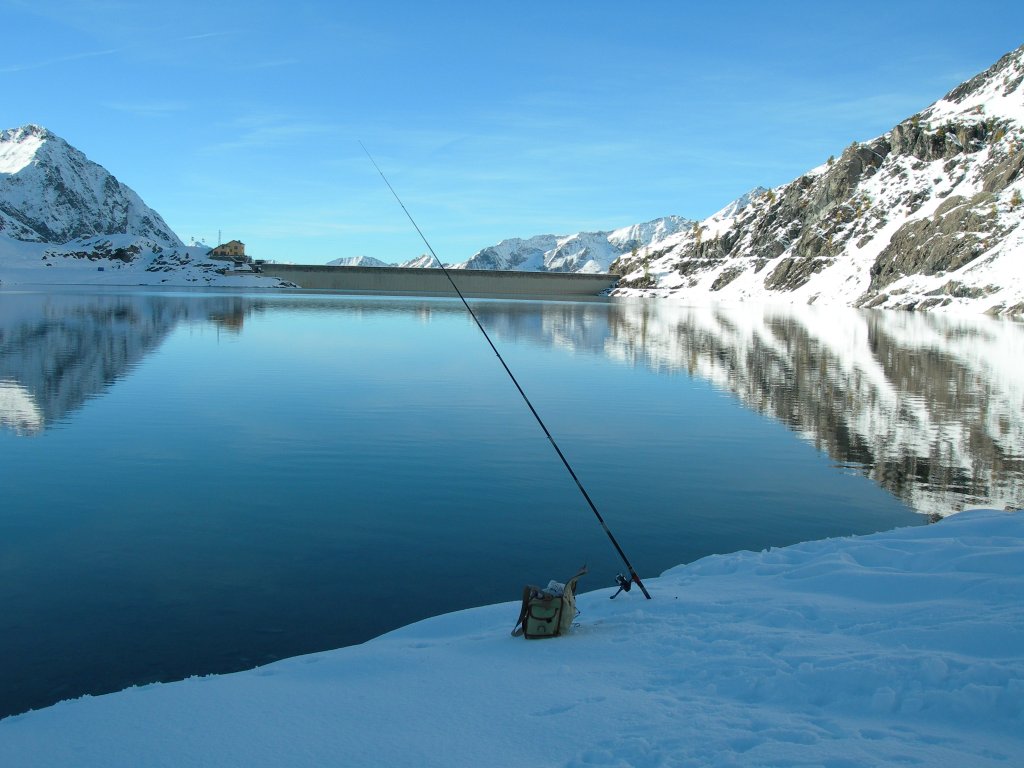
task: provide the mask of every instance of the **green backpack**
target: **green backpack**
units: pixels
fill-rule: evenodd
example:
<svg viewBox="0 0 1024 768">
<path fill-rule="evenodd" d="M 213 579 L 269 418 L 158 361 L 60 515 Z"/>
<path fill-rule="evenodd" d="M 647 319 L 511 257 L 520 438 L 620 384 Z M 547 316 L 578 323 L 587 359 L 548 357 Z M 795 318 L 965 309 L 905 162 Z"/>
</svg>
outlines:
<svg viewBox="0 0 1024 768">
<path fill-rule="evenodd" d="M 524 587 L 520 616 L 512 632 L 512 636 L 517 637 L 521 635 L 528 639 L 555 637 L 569 632 L 577 613 L 575 605 L 576 584 L 579 578 L 588 571 L 584 565 L 570 580 L 563 585 L 552 580 L 544 590 L 532 585 Z"/>
</svg>

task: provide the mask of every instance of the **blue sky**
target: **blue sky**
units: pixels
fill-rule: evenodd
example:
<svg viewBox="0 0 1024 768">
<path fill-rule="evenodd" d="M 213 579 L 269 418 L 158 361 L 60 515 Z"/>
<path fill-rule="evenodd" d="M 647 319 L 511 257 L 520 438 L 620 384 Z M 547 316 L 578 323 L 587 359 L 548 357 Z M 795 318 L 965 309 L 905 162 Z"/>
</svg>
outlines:
<svg viewBox="0 0 1024 768">
<path fill-rule="evenodd" d="M 62 136 L 139 193 L 183 239 L 242 239 L 256 257 L 312 263 L 361 254 L 396 262 L 423 253 L 424 247 L 358 145 L 365 142 L 442 259 L 456 262 L 503 238 L 613 228 L 670 214 L 704 218 L 755 185 L 773 186 L 789 181 L 851 143 L 880 134 L 1024 42 L 1024 3 L 992 2 L 975 7 L 953 2 L 765 3 L 698 4 L 681 2 L 483 3 L 294 2 L 272 3 L 0 0 L 5 32 L 0 64 L 4 128 L 35 122 Z"/>
</svg>

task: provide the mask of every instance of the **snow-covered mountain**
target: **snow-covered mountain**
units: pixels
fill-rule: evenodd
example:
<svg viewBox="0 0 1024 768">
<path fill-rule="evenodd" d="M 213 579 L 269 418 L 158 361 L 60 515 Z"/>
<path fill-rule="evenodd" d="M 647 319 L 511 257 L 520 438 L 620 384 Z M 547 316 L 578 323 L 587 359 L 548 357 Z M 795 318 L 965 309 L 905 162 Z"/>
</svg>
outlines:
<svg viewBox="0 0 1024 768">
<path fill-rule="evenodd" d="M 578 233 L 566 236 L 554 235 L 539 235 L 527 239 L 511 238 L 479 251 L 467 261 L 454 266 L 458 268 L 532 271 L 605 273 L 615 260 L 636 248 L 655 247 L 670 236 L 691 226 L 692 222 L 679 216 L 669 216 L 612 231 Z"/>
<path fill-rule="evenodd" d="M 404 262 L 398 265 L 404 268 L 438 268 L 437 260 L 430 254 L 426 253 Z"/>
<path fill-rule="evenodd" d="M 208 246 L 185 246 L 156 211 L 146 205 L 137 194 L 70 144 L 46 129 L 36 125 L 0 131 L 0 283 L 70 283 L 203 285 L 216 284 L 277 286 L 282 281 L 253 274 L 238 276 L 228 274 L 225 263 L 208 260 Z"/>
<path fill-rule="evenodd" d="M 142 237 L 166 247 L 184 247 L 182 243 L 158 213 L 146 205 L 137 194 L 65 141 L 37 124 L 23 127 L 0 132 L 0 233 L 16 240 L 63 244 L 76 239 L 85 239 L 108 235 L 127 234 Z"/>
<path fill-rule="evenodd" d="M 347 266 L 370 267 L 392 267 L 397 265 L 382 261 L 382 260 L 367 256 L 357 256 L 355 257 L 343 257 L 327 262 L 326 266 Z"/>
<path fill-rule="evenodd" d="M 437 261 L 429 254 L 424 254 L 400 263 L 386 262 L 369 256 L 344 257 L 333 260 L 327 263 L 328 266 L 389 267 L 412 268 L 437 268 Z"/>
<path fill-rule="evenodd" d="M 620 258 L 614 267 L 624 278 L 616 294 L 674 295 L 687 300 L 759 300 L 910 309 L 970 309 L 1005 315 L 1024 312 L 1024 110 L 1024 45 L 920 113 L 911 116 L 884 135 L 866 142 L 854 142 L 840 154 L 785 185 L 753 195 L 745 207 L 729 208 L 659 243 Z"/>
</svg>

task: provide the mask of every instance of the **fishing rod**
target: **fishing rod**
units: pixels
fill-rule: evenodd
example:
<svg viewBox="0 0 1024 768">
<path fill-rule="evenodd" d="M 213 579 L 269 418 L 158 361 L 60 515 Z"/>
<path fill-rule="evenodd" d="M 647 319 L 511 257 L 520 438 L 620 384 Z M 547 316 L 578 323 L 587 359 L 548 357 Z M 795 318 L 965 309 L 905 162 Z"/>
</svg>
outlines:
<svg viewBox="0 0 1024 768">
<path fill-rule="evenodd" d="M 361 147 L 412 224 L 423 241 L 434 260 L 439 266 L 523 399 L 605 532 L 628 570 L 630 578 L 628 579 L 621 575 L 616 579 L 620 589 L 612 597 L 623 591 L 629 591 L 631 584 L 635 583 L 647 599 L 652 599 L 650 595 L 582 483 L 523 389 L 495 345 L 474 311 L 442 262 L 437 255 L 420 228 L 381 169 L 363 143 L 359 141 Z"/>
</svg>

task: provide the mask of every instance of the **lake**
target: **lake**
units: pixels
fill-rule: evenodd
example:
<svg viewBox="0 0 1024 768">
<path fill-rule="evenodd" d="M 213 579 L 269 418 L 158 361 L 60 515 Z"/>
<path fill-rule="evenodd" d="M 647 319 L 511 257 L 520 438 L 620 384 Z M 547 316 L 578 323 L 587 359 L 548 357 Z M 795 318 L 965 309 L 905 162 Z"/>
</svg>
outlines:
<svg viewBox="0 0 1024 768">
<path fill-rule="evenodd" d="M 425 617 L 482 604 L 518 600 L 523 584 L 566 579 L 587 562 L 581 591 L 610 587 L 623 565 L 557 456 L 460 302 L 445 298 L 139 290 L 0 290 L 0 716 L 139 684 L 244 669 L 285 657 L 356 643 Z M 470 301 L 642 578 L 707 555 L 920 524 L 970 506 L 1020 506 L 1024 494 L 1024 324 L 990 318 L 809 308 L 691 307 L 666 301 L 520 301 L 485 299 Z M 637 589 L 618 600 L 643 600 Z M 509 606 L 509 631 L 519 609 Z"/>
</svg>

